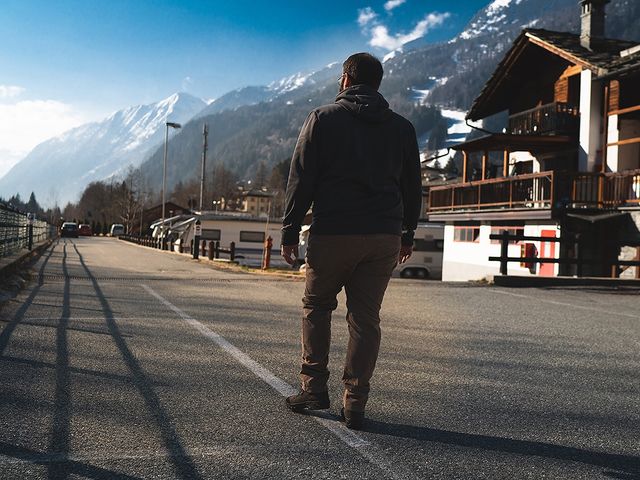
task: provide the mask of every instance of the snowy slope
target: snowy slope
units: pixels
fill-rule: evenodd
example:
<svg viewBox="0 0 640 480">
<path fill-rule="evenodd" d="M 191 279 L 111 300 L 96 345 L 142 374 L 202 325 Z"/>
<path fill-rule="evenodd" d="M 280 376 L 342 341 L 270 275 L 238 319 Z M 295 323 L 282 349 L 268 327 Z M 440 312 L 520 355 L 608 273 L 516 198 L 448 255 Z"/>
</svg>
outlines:
<svg viewBox="0 0 640 480">
<path fill-rule="evenodd" d="M 272 82 L 266 86 L 252 86 L 240 88 L 232 91 L 211 102 L 205 109 L 198 113 L 197 118 L 219 113 L 226 110 L 233 110 L 240 107 L 253 105 L 264 102 L 272 102 L 278 99 L 294 99 L 321 85 L 331 78 L 338 76 L 341 70 L 341 64 L 334 62 L 315 72 L 305 73 L 299 72 Z"/>
<path fill-rule="evenodd" d="M 18 192 L 26 199 L 33 190 L 41 203 L 50 204 L 56 201 L 60 204 L 76 200 L 85 187 L 92 181 L 121 177 L 130 166 L 138 166 L 164 140 L 164 123 L 168 120 L 181 123 L 186 122 L 206 106 L 206 102 L 185 93 L 177 93 L 155 104 L 133 106 L 117 112 L 102 121 L 83 125 L 40 144 L 0 179 L 0 196 L 8 197 Z"/>
</svg>

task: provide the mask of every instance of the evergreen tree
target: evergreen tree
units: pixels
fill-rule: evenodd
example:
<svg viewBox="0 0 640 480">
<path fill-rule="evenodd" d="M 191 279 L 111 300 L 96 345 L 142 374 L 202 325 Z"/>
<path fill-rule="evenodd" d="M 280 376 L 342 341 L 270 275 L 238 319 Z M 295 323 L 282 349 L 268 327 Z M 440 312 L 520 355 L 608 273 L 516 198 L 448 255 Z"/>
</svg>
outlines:
<svg viewBox="0 0 640 480">
<path fill-rule="evenodd" d="M 34 192 L 31 192 L 31 194 L 27 203 L 25 207 L 26 207 L 27 212 L 36 213 L 40 213 L 42 209 L 41 208 L 36 199 Z"/>
</svg>

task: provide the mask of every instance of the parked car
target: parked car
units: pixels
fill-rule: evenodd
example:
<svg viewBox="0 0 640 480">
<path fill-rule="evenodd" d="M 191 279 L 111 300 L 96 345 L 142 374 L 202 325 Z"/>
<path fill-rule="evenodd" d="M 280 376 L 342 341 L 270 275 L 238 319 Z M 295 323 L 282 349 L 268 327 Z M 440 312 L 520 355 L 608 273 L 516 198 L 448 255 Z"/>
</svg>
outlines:
<svg viewBox="0 0 640 480">
<path fill-rule="evenodd" d="M 124 235 L 125 234 L 125 230 L 124 225 L 120 224 L 112 224 L 110 231 L 110 235 L 113 237 L 116 237 L 120 235 Z"/>
<path fill-rule="evenodd" d="M 74 222 L 64 222 L 61 228 L 60 233 L 61 237 L 69 237 L 78 238 L 79 232 L 78 224 Z"/>
<path fill-rule="evenodd" d="M 91 226 L 87 224 L 80 224 L 78 233 L 82 236 L 92 236 L 93 232 Z"/>
</svg>

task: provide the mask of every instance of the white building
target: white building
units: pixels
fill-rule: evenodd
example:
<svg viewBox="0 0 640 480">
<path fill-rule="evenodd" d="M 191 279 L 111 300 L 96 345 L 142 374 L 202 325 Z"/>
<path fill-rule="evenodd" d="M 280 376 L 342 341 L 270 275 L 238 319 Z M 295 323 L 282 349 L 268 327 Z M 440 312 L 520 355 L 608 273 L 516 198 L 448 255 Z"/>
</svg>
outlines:
<svg viewBox="0 0 640 480">
<path fill-rule="evenodd" d="M 473 139 L 454 147 L 464 155 L 462 182 L 430 189 L 429 220 L 446 222 L 443 280 L 476 280 L 499 273 L 499 263 L 488 259 L 500 255 L 500 244 L 488 237 L 505 229 L 515 234 L 560 239 L 561 243 L 539 240 L 509 246 L 509 257 L 532 256 L 562 260 L 560 264 L 546 263 L 522 266 L 517 262 L 509 263 L 509 273 L 523 275 L 640 276 L 640 268 L 624 266 L 624 262 L 640 256 L 640 49 L 635 43 L 604 38 L 604 8 L 609 0 L 582 0 L 582 31 L 581 35 L 537 29 L 526 29 L 516 40 L 468 112 L 467 119 L 477 121 L 507 110 L 510 120 L 506 131 Z"/>
</svg>

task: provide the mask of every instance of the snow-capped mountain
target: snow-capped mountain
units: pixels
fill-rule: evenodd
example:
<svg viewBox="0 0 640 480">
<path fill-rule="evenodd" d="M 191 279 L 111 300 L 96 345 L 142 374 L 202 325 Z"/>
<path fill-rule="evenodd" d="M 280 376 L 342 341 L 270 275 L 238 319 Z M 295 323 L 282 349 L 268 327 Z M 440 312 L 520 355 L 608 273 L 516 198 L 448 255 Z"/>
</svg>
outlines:
<svg viewBox="0 0 640 480">
<path fill-rule="evenodd" d="M 236 89 L 216 99 L 197 115 L 198 118 L 245 106 L 255 105 L 264 102 L 270 102 L 283 97 L 294 97 L 306 91 L 317 87 L 325 82 L 330 78 L 338 76 L 341 69 L 340 63 L 334 62 L 316 72 L 306 73 L 299 72 L 272 82 L 265 86 L 252 86 Z"/>
<path fill-rule="evenodd" d="M 116 112 L 102 121 L 83 125 L 44 142 L 35 147 L 28 155 L 0 179 L 0 196 L 8 196 L 19 193 L 26 198 L 33 190 L 45 205 L 57 201 L 61 205 L 69 201 L 74 201 L 90 182 L 123 176 L 130 166 L 137 167 L 164 139 L 164 122 L 169 121 L 185 123 L 207 106 L 205 101 L 185 93 L 177 93 L 154 104 L 133 106 Z"/>
</svg>

